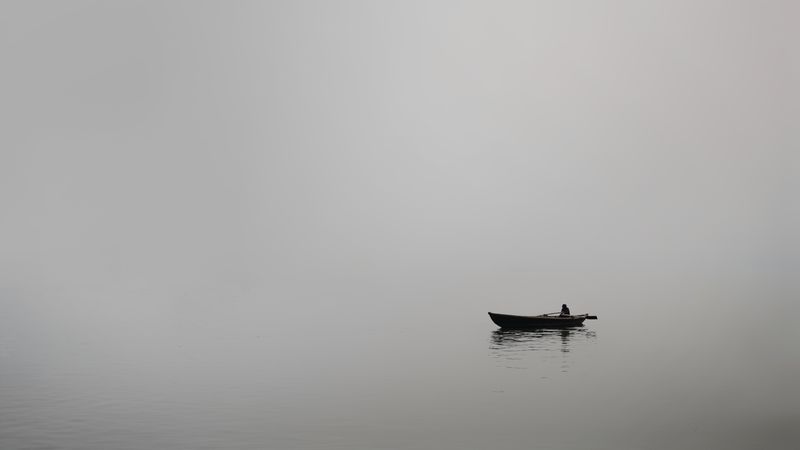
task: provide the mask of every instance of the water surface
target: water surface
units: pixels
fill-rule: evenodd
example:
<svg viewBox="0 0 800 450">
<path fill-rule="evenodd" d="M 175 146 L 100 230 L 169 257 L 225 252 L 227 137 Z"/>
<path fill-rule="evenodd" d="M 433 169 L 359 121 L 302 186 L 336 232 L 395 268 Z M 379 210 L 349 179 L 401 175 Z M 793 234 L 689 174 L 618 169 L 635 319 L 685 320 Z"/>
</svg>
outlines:
<svg viewBox="0 0 800 450">
<path fill-rule="evenodd" d="M 554 449 L 791 448 L 797 443 L 800 414 L 797 390 L 793 389 L 799 361 L 794 332 L 775 331 L 750 321 L 751 327 L 733 327 L 746 321 L 743 309 L 732 310 L 713 320 L 686 314 L 676 321 L 648 320 L 667 312 L 650 305 L 649 317 L 632 302 L 621 304 L 600 302 L 590 311 L 600 318 L 570 330 L 503 331 L 490 322 L 482 301 L 465 301 L 462 308 L 411 298 L 390 312 L 383 303 L 346 301 L 316 311 L 302 306 L 270 308 L 257 291 L 239 300 L 188 309 L 142 298 L 140 306 L 117 311 L 122 304 L 107 300 L 82 309 L 87 303 L 58 304 L 46 295 L 24 304 L 6 296 L 0 348 L 0 447 L 11 449 L 260 449 L 394 449 L 533 448 Z M 533 313 L 520 302 L 512 313 Z"/>
</svg>

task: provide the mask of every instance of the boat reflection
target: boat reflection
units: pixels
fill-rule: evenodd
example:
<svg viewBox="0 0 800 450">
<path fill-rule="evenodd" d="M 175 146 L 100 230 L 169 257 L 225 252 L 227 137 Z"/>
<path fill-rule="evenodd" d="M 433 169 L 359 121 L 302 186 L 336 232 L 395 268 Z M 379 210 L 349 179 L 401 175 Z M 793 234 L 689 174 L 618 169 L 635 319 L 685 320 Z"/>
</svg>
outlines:
<svg viewBox="0 0 800 450">
<path fill-rule="evenodd" d="M 593 340 L 597 336 L 595 331 L 582 327 L 575 328 L 520 330 L 513 330 L 497 329 L 491 332 L 489 349 L 491 356 L 502 361 L 505 366 L 511 368 L 522 368 L 519 363 L 535 355 L 546 359 L 562 355 L 562 369 L 566 370 L 569 353 Z"/>
</svg>

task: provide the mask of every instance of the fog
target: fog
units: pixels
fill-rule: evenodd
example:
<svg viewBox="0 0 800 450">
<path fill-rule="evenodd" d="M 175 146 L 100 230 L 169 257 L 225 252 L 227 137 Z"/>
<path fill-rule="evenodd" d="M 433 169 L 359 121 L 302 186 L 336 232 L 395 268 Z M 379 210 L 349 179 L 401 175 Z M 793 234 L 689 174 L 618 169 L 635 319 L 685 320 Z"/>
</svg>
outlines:
<svg viewBox="0 0 800 450">
<path fill-rule="evenodd" d="M 186 338 L 211 355 L 194 369 L 224 368 L 244 376 L 243 350 L 225 340 L 272 333 L 261 350 L 280 366 L 311 342 L 321 346 L 315 356 L 332 364 L 331 377 L 365 369 L 364 384 L 376 374 L 354 362 L 362 353 L 378 358 L 382 346 L 403 345 L 395 330 L 428 330 L 446 348 L 447 333 L 435 329 L 445 321 L 491 330 L 485 311 L 540 313 L 557 310 L 561 302 L 624 326 L 635 322 L 665 330 L 679 317 L 711 316 L 721 325 L 701 337 L 733 364 L 729 373 L 759 366 L 758 376 L 733 382 L 736 387 L 770 384 L 775 390 L 760 398 L 782 423 L 798 424 L 798 396 L 780 397 L 800 373 L 796 351 L 800 261 L 799 58 L 798 5 L 788 1 L 560 2 L 367 2 L 106 2 L 5 2 L 0 8 L 0 318 L 6 367 L 17 367 L 30 354 L 69 359 L 67 347 L 93 336 L 93 351 L 111 355 L 122 349 L 150 363 L 154 383 L 171 358 L 152 349 Z M 697 335 L 667 345 L 663 370 L 683 358 Z M 266 383 L 298 377 L 299 370 L 268 372 Z M 363 324 L 370 324 L 370 339 L 352 344 Z M 305 326 L 303 334 L 278 338 L 294 324 Z M 435 365 L 439 354 L 430 350 L 419 361 Z"/>
</svg>

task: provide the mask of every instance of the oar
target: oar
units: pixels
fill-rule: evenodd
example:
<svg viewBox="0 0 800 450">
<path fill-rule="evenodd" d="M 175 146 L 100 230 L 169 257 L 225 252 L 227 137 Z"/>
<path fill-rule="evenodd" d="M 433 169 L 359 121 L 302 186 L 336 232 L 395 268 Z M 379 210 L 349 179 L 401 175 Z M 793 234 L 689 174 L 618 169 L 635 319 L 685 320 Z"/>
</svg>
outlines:
<svg viewBox="0 0 800 450">
<path fill-rule="evenodd" d="M 585 315 L 585 319 L 592 320 L 596 320 L 598 319 L 596 315 L 587 315 L 589 314 Z M 547 313 L 541 315 L 536 317 L 543 317 L 556 314 L 560 314 L 560 310 L 559 312 Z"/>
</svg>

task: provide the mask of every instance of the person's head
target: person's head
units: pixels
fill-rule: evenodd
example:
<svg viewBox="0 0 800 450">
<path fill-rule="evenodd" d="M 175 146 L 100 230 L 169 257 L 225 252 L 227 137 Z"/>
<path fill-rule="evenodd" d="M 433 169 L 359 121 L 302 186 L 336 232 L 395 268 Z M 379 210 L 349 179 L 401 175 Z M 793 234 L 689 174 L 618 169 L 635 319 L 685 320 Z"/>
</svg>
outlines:
<svg viewBox="0 0 800 450">
<path fill-rule="evenodd" d="M 567 305 L 566 304 L 562 304 L 562 309 L 565 308 L 567 308 Z"/>
</svg>

